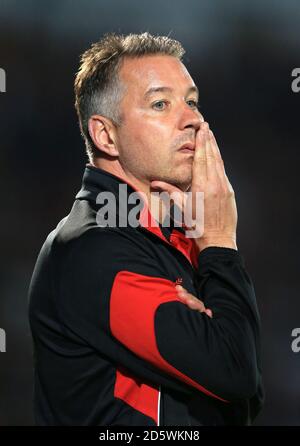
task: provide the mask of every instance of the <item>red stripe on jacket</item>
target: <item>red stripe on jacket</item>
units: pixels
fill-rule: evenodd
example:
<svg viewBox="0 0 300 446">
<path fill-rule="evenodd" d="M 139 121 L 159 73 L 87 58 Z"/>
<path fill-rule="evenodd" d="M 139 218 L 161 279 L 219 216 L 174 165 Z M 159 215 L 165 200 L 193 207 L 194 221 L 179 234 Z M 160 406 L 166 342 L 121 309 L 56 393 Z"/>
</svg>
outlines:
<svg viewBox="0 0 300 446">
<path fill-rule="evenodd" d="M 131 374 L 123 367 L 119 367 L 116 372 L 116 379 L 114 389 L 114 397 L 119 398 L 135 409 L 154 420 L 156 425 L 158 424 L 158 410 L 159 390 L 154 386 L 144 383 L 139 379 Z"/>
<path fill-rule="evenodd" d="M 174 301 L 180 302 L 184 305 L 178 297 L 172 281 L 166 279 L 146 276 L 128 271 L 121 271 L 116 275 L 111 293 L 110 306 L 110 326 L 113 336 L 129 349 L 140 357 L 172 376 L 208 395 L 222 401 L 226 401 L 205 388 L 200 384 L 178 370 L 166 361 L 161 355 L 157 347 L 154 323 L 156 311 L 161 304 Z"/>
</svg>

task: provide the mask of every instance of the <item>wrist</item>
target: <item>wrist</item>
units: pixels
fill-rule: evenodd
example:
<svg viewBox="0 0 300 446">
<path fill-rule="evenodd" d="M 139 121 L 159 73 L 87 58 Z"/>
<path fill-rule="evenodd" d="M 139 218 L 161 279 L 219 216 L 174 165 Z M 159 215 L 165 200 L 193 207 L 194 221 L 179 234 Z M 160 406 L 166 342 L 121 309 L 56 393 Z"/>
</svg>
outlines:
<svg viewBox="0 0 300 446">
<path fill-rule="evenodd" d="M 236 250 L 237 250 L 237 245 L 236 240 L 234 237 L 230 238 L 220 237 L 202 237 L 200 238 L 195 240 L 197 246 L 199 250 L 199 253 L 208 247 L 217 247 L 230 248 Z"/>
</svg>

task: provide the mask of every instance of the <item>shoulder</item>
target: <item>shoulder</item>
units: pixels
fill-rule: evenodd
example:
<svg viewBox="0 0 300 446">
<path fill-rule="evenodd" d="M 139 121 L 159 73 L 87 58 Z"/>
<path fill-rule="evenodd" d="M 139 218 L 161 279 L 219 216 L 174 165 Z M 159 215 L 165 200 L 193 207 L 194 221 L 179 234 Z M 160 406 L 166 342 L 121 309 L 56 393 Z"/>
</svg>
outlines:
<svg viewBox="0 0 300 446">
<path fill-rule="evenodd" d="M 140 272 L 146 274 L 155 275 L 159 274 L 160 268 L 157 261 L 157 256 L 154 256 L 151 243 L 138 229 L 126 228 L 91 228 L 70 244 L 67 249 L 62 251 L 58 250 L 57 255 L 54 256 L 63 270 L 75 274 L 83 270 L 88 277 L 102 275 L 113 276 L 118 272 L 123 270 Z"/>
</svg>

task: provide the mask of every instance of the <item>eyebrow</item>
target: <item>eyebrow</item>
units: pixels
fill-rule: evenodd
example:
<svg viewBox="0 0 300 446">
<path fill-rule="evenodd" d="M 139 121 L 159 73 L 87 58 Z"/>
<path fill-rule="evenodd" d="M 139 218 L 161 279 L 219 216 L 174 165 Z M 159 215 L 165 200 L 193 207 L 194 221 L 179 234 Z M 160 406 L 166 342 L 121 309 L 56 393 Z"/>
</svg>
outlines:
<svg viewBox="0 0 300 446">
<path fill-rule="evenodd" d="M 160 86 L 162 87 L 152 87 L 149 89 L 148 89 L 144 95 L 144 99 L 146 99 L 153 94 L 159 92 L 165 92 L 172 93 L 174 90 L 172 88 L 164 86 Z M 199 91 L 197 87 L 198 86 L 190 86 L 187 91 L 187 95 L 193 92 L 195 92 L 199 97 Z"/>
</svg>

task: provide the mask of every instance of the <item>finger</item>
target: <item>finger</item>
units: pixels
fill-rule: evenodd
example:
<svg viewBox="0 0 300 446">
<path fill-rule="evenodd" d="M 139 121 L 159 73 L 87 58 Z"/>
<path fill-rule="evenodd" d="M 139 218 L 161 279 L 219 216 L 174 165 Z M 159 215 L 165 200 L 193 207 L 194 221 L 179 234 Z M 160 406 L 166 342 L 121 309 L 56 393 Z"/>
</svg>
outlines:
<svg viewBox="0 0 300 446">
<path fill-rule="evenodd" d="M 198 302 L 194 299 L 189 298 L 186 296 L 184 297 L 179 295 L 179 298 L 191 309 L 196 310 L 200 312 L 205 312 L 206 310 L 206 309 L 203 303 L 199 301 Z"/>
<path fill-rule="evenodd" d="M 196 138 L 195 152 L 194 156 L 193 165 L 193 182 L 200 186 L 204 185 L 207 179 L 206 164 L 206 145 L 207 133 L 204 128 L 200 128 L 197 133 Z"/>
<path fill-rule="evenodd" d="M 186 302 L 189 308 L 201 312 L 201 313 L 206 311 L 206 309 L 203 303 L 199 302 L 198 302 L 194 299 L 187 299 L 187 301 Z"/>
<path fill-rule="evenodd" d="M 178 293 L 181 293 L 185 295 L 189 294 L 191 295 L 182 285 L 176 284 L 175 287 Z"/>
<path fill-rule="evenodd" d="M 178 296 L 190 309 L 196 310 L 202 313 L 205 313 L 208 317 L 212 318 L 212 311 L 209 309 L 207 309 L 202 301 L 196 299 L 192 299 L 186 294 L 184 295 L 180 293 Z"/>
<path fill-rule="evenodd" d="M 215 152 L 213 148 L 213 141 L 210 135 L 211 131 L 209 130 L 207 135 L 206 144 L 206 155 L 207 175 L 207 179 L 216 182 L 219 180 L 219 174 L 217 168 L 217 164 L 215 154 Z"/>
<path fill-rule="evenodd" d="M 229 192 L 234 193 L 234 190 L 226 174 L 225 175 L 226 181 L 228 188 Z"/>
<path fill-rule="evenodd" d="M 212 149 L 214 153 L 216 161 L 216 169 L 218 173 L 219 178 L 223 187 L 228 189 L 229 190 L 233 190 L 231 185 L 226 174 L 225 169 L 224 163 L 215 137 L 212 131 L 210 129 L 210 138 L 212 146 Z"/>
<path fill-rule="evenodd" d="M 212 318 L 213 317 L 212 310 L 205 307 L 204 303 L 199 299 L 194 297 L 193 295 L 187 292 L 187 290 L 180 285 L 176 285 L 175 287 L 178 291 L 178 295 L 190 308 L 195 309 L 201 312 L 205 312 L 206 313 L 208 317 Z"/>
<path fill-rule="evenodd" d="M 203 312 L 206 310 L 204 303 L 200 300 L 189 293 L 183 288 L 179 286 L 177 286 L 178 296 L 180 298 L 191 308 Z"/>
<path fill-rule="evenodd" d="M 224 165 L 223 161 L 218 145 L 215 137 L 212 131 L 210 129 L 209 132 L 210 139 L 212 142 L 214 154 L 217 161 Z"/>
<path fill-rule="evenodd" d="M 176 284 L 175 287 L 178 293 L 179 294 L 184 297 L 191 299 L 197 300 L 199 302 L 203 303 L 203 302 L 192 294 L 187 291 L 184 287 L 178 284 Z"/>
<path fill-rule="evenodd" d="M 213 317 L 212 312 L 212 310 L 208 309 L 206 309 L 205 312 L 211 319 Z"/>
<path fill-rule="evenodd" d="M 196 310 L 202 313 L 205 313 L 208 317 L 212 318 L 212 312 L 211 310 L 206 308 L 202 301 L 198 301 L 197 303 L 197 299 L 190 299 L 187 297 L 183 298 L 182 299 L 190 309 Z"/>
</svg>

